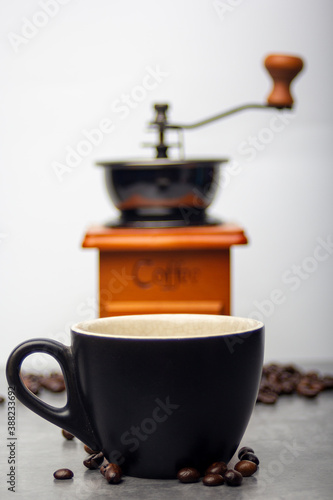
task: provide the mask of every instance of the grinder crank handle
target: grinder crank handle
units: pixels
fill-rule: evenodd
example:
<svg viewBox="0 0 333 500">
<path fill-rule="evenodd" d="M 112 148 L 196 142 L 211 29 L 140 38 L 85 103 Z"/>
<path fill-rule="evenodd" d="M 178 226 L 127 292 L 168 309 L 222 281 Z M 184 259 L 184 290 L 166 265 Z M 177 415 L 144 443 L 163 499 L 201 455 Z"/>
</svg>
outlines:
<svg viewBox="0 0 333 500">
<path fill-rule="evenodd" d="M 292 108 L 293 102 L 293 98 L 290 91 L 290 85 L 292 81 L 303 68 L 303 62 L 301 58 L 294 56 L 279 54 L 272 54 L 265 57 L 264 65 L 271 76 L 273 80 L 273 89 L 267 99 L 268 106 L 279 108 Z"/>
<path fill-rule="evenodd" d="M 303 68 L 303 60 L 299 57 L 281 54 L 270 54 L 265 59 L 264 63 L 267 70 L 271 76 L 274 84 L 273 89 L 265 104 L 245 104 L 191 124 L 173 124 L 168 122 L 166 114 L 168 108 L 168 104 L 155 104 L 155 110 L 157 113 L 154 121 L 150 122 L 150 125 L 155 127 L 159 131 L 160 143 L 157 148 L 157 157 L 160 157 L 158 148 L 166 147 L 163 142 L 164 131 L 167 129 L 193 129 L 213 122 L 224 118 L 244 110 L 253 109 L 266 109 L 272 107 L 280 109 L 287 108 L 291 109 L 293 105 L 293 98 L 290 92 L 290 85 L 292 81 Z"/>
</svg>

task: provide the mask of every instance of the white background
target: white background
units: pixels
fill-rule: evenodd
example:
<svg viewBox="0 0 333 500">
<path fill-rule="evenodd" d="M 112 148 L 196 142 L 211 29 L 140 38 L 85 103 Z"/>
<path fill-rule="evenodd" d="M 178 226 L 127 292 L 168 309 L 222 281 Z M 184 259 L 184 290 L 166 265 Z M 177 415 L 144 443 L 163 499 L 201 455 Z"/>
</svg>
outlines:
<svg viewBox="0 0 333 500">
<path fill-rule="evenodd" d="M 152 118 L 152 103 L 166 101 L 172 104 L 170 119 L 180 122 L 192 122 L 243 103 L 265 101 L 272 83 L 262 64 L 266 53 L 284 52 L 303 56 L 306 66 L 293 85 L 296 105 L 294 114 L 283 112 L 288 121 L 279 132 L 272 131 L 272 120 L 277 111 L 249 111 L 201 129 L 186 132 L 186 156 L 227 157 L 233 160 L 233 176 L 224 171 L 221 188 L 209 213 L 244 226 L 250 245 L 233 248 L 232 276 L 233 315 L 261 315 L 266 325 L 266 360 L 290 361 L 333 359 L 332 303 L 333 289 L 333 254 L 322 248 L 320 261 L 313 256 L 319 242 L 333 239 L 332 214 L 332 141 L 332 2 L 328 0 L 247 0 L 227 0 L 216 7 L 213 1 L 197 0 L 126 0 L 64 0 L 43 9 L 41 0 L 18 0 L 1 4 L 0 156 L 1 164 L 0 223 L 0 282 L 1 336 L 0 365 L 4 364 L 12 348 L 25 339 L 36 337 L 49 337 L 67 343 L 71 323 L 96 316 L 97 280 L 98 263 L 96 250 L 83 250 L 80 246 L 86 230 L 92 223 L 103 223 L 117 215 L 105 191 L 102 169 L 94 166 L 96 160 L 145 156 L 139 143 L 152 137 L 144 135 L 145 124 Z M 65 163 L 66 153 L 84 139 L 83 131 L 95 129 L 105 117 L 111 120 L 115 128 L 75 167 L 57 177 L 54 162 Z M 149 90 L 141 101 L 135 100 L 126 117 L 117 110 L 117 102 L 125 94 L 137 96 L 137 86 L 142 84 L 149 68 L 158 67 L 163 74 L 155 89 Z M 259 141 L 260 150 L 245 153 L 244 145 L 252 137 Z M 271 303 L 272 293 L 280 296 L 280 304 Z"/>
</svg>

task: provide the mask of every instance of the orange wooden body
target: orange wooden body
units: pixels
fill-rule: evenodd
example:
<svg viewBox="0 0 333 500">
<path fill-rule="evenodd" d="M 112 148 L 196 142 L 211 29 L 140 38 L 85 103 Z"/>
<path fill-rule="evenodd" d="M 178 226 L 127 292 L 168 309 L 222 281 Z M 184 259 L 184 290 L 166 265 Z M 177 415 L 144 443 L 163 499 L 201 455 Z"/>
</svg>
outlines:
<svg viewBox="0 0 333 500">
<path fill-rule="evenodd" d="M 83 242 L 83 248 L 98 248 L 100 253 L 99 288 L 100 317 L 134 314 L 179 313 L 230 314 L 230 246 L 247 244 L 247 238 L 240 227 L 228 223 L 214 226 L 204 226 L 177 228 L 145 229 L 94 227 L 88 231 Z"/>
</svg>

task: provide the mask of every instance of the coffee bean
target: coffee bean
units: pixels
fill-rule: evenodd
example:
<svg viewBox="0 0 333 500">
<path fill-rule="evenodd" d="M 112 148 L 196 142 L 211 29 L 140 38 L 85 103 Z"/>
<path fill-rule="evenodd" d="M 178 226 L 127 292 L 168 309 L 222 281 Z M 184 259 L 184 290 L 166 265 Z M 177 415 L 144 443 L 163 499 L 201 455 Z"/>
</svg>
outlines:
<svg viewBox="0 0 333 500">
<path fill-rule="evenodd" d="M 240 474 L 244 477 L 248 477 L 254 474 L 257 470 L 257 464 L 252 461 L 242 459 L 242 460 L 237 463 L 234 468 L 237 472 L 242 473 Z"/>
<path fill-rule="evenodd" d="M 238 472 L 232 469 L 228 469 L 230 470 L 227 470 L 224 476 L 225 481 L 227 485 L 232 486 L 240 486 L 242 482 L 243 478 L 243 476 Z"/>
<path fill-rule="evenodd" d="M 74 437 L 74 435 L 64 429 L 62 429 L 62 435 L 68 440 L 72 440 Z"/>
<path fill-rule="evenodd" d="M 205 475 L 202 480 L 203 484 L 207 486 L 215 486 L 222 485 L 224 482 L 224 478 L 219 474 L 215 474 L 211 473 Z"/>
<path fill-rule="evenodd" d="M 73 473 L 70 469 L 64 468 L 56 471 L 55 471 L 53 475 L 55 479 L 63 480 L 65 479 L 69 479 L 73 478 L 74 474 Z"/>
<path fill-rule="evenodd" d="M 279 373 L 281 370 L 281 366 L 276 363 L 271 363 L 267 365 L 266 365 L 265 369 L 266 373 Z"/>
<path fill-rule="evenodd" d="M 310 398 L 315 397 L 325 388 L 324 382 L 319 379 L 316 372 L 309 372 L 303 376 L 300 380 L 296 388 L 296 389 L 299 394 Z"/>
<path fill-rule="evenodd" d="M 244 446 L 246 447 L 242 447 L 239 451 L 238 454 L 238 458 L 241 459 L 242 455 L 246 453 L 254 453 L 254 450 L 250 447 Z"/>
<path fill-rule="evenodd" d="M 55 393 L 59 393 L 64 391 L 66 387 L 65 386 L 64 378 L 62 374 L 58 373 L 51 373 L 49 376 L 45 376 L 41 378 L 40 382 L 41 386 L 50 391 Z"/>
<path fill-rule="evenodd" d="M 208 474 L 219 474 L 223 476 L 226 471 L 228 468 L 226 463 L 222 462 L 216 462 L 214 463 L 208 467 L 205 473 Z"/>
<path fill-rule="evenodd" d="M 105 468 L 104 474 L 103 474 L 107 481 L 111 484 L 117 484 L 121 481 L 122 475 L 122 471 L 120 467 L 117 464 L 113 463 L 109 463 Z"/>
<path fill-rule="evenodd" d="M 304 374 L 304 377 L 310 380 L 319 380 L 320 376 L 319 378 L 319 373 L 316 371 L 309 371 Z"/>
<path fill-rule="evenodd" d="M 99 453 L 90 455 L 87 459 L 83 461 L 83 464 L 89 469 L 98 469 L 101 465 L 104 459 L 104 456 L 102 452 Z"/>
<path fill-rule="evenodd" d="M 254 462 L 258 467 L 259 463 L 260 463 L 258 457 L 253 453 L 249 452 L 247 453 L 246 453 L 241 456 L 241 460 L 245 460 Z"/>
<path fill-rule="evenodd" d="M 99 451 L 96 450 L 93 450 L 89 447 L 86 445 L 84 445 L 84 449 L 89 455 L 93 454 L 97 454 L 101 451 L 97 450 Z"/>
<path fill-rule="evenodd" d="M 282 384 L 280 379 L 281 375 L 281 374 L 277 372 L 278 373 L 271 373 L 267 375 L 266 379 L 265 383 L 266 382 L 272 391 L 279 395 L 281 394 L 282 390 Z"/>
<path fill-rule="evenodd" d="M 263 366 L 262 377 L 257 402 L 268 404 L 274 404 L 280 395 L 287 394 L 292 394 L 296 392 L 300 395 L 310 398 L 314 398 L 322 391 L 333 387 L 333 376 L 329 375 L 321 376 L 319 372 L 314 370 L 306 372 L 301 372 L 298 368 L 293 365 L 280 365 L 274 363 Z"/>
<path fill-rule="evenodd" d="M 294 375 L 295 374 L 299 374 L 300 372 L 296 366 L 294 365 L 288 364 L 284 366 L 284 372 Z"/>
<path fill-rule="evenodd" d="M 91 455 L 90 455 L 83 461 L 83 465 L 89 469 L 95 469 L 95 467 L 91 464 L 91 460 L 95 455 L 93 454 Z"/>
<path fill-rule="evenodd" d="M 278 398 L 278 394 L 275 392 L 271 390 L 266 389 L 264 390 L 259 390 L 259 392 L 257 398 L 257 402 L 260 402 L 266 404 L 275 404 Z"/>
<path fill-rule="evenodd" d="M 181 483 L 191 483 L 198 482 L 200 479 L 200 473 L 197 469 L 190 467 L 185 467 L 178 471 L 177 477 Z"/>
<path fill-rule="evenodd" d="M 322 390 L 315 385 L 316 384 L 302 382 L 297 385 L 297 393 L 301 395 L 309 398 L 313 398 L 317 396 L 321 391 Z"/>
<path fill-rule="evenodd" d="M 294 391 L 294 384 L 290 381 L 287 380 L 282 382 L 282 389 L 281 393 L 284 394 L 288 395 L 293 393 Z"/>
<path fill-rule="evenodd" d="M 3 396 L 0 396 L 0 404 L 2 404 L 6 401 L 5 400 Z"/>
<path fill-rule="evenodd" d="M 23 384 L 27 387 L 27 389 L 31 391 L 32 393 L 36 395 L 39 393 L 41 386 L 41 377 L 37 375 L 31 374 L 25 374 L 21 376 Z"/>
</svg>

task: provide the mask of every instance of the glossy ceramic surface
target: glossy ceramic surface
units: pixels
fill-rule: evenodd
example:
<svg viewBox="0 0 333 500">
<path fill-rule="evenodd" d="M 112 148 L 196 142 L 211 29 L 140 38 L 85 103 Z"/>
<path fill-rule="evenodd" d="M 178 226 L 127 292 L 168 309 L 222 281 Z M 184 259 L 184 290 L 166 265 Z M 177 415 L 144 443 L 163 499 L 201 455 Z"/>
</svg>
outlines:
<svg viewBox="0 0 333 500">
<path fill-rule="evenodd" d="M 16 387 L 17 398 L 38 414 L 75 435 L 93 449 L 102 450 L 110 461 L 119 463 L 126 474 L 145 478 L 175 478 L 178 470 L 185 466 L 193 466 L 203 471 L 209 464 L 219 460 L 228 462 L 236 450 L 245 431 L 255 403 L 262 370 L 264 339 L 264 327 L 261 322 L 227 316 L 173 314 L 169 315 L 149 315 L 106 318 L 82 323 L 73 327 L 71 348 L 49 339 L 36 339 L 23 343 L 12 352 L 7 365 L 7 376 L 9 384 Z M 68 395 L 68 404 L 60 409 L 48 405 L 32 394 L 23 386 L 19 376 L 20 365 L 25 357 L 34 352 L 47 352 L 58 360 L 64 372 Z"/>
</svg>

